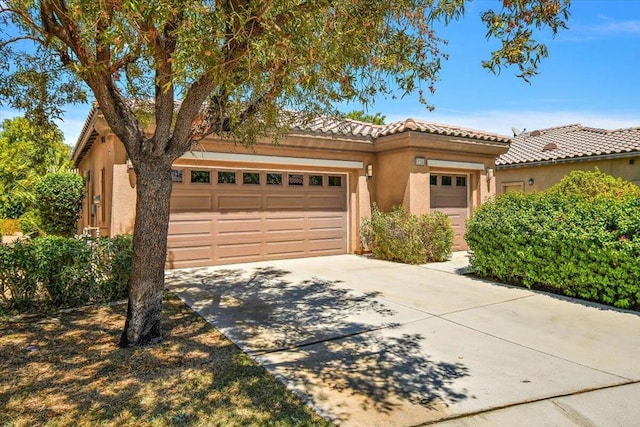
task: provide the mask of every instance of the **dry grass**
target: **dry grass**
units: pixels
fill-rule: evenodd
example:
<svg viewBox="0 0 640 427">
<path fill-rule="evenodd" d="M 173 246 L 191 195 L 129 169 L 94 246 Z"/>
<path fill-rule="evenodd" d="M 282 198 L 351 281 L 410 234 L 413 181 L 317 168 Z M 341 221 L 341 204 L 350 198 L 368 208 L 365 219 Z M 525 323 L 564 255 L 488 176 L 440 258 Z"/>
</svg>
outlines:
<svg viewBox="0 0 640 427">
<path fill-rule="evenodd" d="M 165 426 L 170 425 L 234 426 L 261 425 L 328 425 L 239 349 L 176 298 L 168 295 L 165 299 L 163 330 L 165 341 L 153 347 L 138 349 L 119 349 L 116 344 L 124 322 L 126 305 L 88 307 L 47 317 L 26 317 L 3 320 L 0 324 L 0 425 L 15 426 L 48 425 L 52 426 L 103 425 Z"/>
</svg>

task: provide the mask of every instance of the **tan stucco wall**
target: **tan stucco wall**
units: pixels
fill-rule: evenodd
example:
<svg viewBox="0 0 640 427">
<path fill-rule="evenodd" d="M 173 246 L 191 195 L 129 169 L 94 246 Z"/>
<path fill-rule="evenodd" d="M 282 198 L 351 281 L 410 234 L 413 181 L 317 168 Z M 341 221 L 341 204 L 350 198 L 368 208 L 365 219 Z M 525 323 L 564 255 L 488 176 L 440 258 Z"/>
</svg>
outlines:
<svg viewBox="0 0 640 427">
<path fill-rule="evenodd" d="M 496 170 L 497 190 L 498 194 L 502 194 L 506 185 L 522 183 L 525 192 L 542 191 L 552 186 L 558 182 L 567 174 L 574 170 L 583 170 L 587 171 L 592 170 L 597 167 L 600 171 L 635 183 L 640 185 L 640 158 L 626 158 L 578 162 L 505 169 Z M 533 179 L 533 185 L 529 184 L 529 179 Z"/>
</svg>

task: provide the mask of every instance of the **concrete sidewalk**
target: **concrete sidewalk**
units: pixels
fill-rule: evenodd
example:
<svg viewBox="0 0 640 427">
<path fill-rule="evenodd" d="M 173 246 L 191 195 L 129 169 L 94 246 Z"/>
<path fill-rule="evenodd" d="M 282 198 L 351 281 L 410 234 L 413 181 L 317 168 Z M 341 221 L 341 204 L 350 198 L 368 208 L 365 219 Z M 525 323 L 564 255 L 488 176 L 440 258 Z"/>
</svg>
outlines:
<svg viewBox="0 0 640 427">
<path fill-rule="evenodd" d="M 460 266 L 407 266 L 350 255 L 167 271 L 167 287 L 313 406 L 322 415 L 342 425 L 371 426 L 441 424 L 449 426 L 486 425 L 634 425 L 640 418 L 640 362 L 640 315 L 475 279 L 454 273 Z"/>
</svg>

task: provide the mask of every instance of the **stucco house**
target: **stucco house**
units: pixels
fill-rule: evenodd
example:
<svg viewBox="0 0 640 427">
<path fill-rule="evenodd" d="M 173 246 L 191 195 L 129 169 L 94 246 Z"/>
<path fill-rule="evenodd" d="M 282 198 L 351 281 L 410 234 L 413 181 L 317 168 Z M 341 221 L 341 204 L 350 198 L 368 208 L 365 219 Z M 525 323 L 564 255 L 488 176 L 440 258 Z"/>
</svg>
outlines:
<svg viewBox="0 0 640 427">
<path fill-rule="evenodd" d="M 174 163 L 167 266 L 173 268 L 322 255 L 352 253 L 359 250 L 359 230 L 362 219 L 369 216 L 374 202 L 384 211 L 401 204 L 417 215 L 437 210 L 450 215 L 455 232 L 455 249 L 467 248 L 463 239 L 465 222 L 473 209 L 495 194 L 494 159 L 508 150 L 510 138 L 490 133 L 409 119 L 385 125 L 373 125 L 354 121 L 319 118 L 312 122 L 293 128 L 277 146 L 266 140 L 250 148 L 212 137 L 203 140 L 195 151 L 188 152 Z M 72 155 L 72 160 L 86 181 L 86 196 L 78 228 L 96 227 L 103 237 L 132 232 L 135 213 L 135 176 L 122 143 L 110 130 L 98 108 L 94 106 L 88 117 Z"/>
<path fill-rule="evenodd" d="M 507 153 L 500 155 L 496 161 L 497 193 L 501 194 L 510 191 L 521 191 L 528 192 L 545 190 L 560 181 L 562 177 L 574 170 L 592 170 L 597 167 L 600 171 L 635 183 L 640 185 L 640 127 L 611 130 L 598 129 L 575 124 L 564 126 L 532 131 L 515 136 Z"/>
</svg>

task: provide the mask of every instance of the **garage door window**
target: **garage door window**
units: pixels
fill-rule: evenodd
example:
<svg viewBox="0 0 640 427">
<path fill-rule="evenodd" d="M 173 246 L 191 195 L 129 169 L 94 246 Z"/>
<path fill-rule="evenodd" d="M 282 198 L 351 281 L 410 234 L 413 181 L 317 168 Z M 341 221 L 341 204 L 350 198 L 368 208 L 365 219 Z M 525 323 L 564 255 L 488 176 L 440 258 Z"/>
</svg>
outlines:
<svg viewBox="0 0 640 427">
<path fill-rule="evenodd" d="M 243 175 L 243 184 L 248 185 L 259 185 L 260 183 L 260 173 L 254 172 L 244 172 Z"/>
<path fill-rule="evenodd" d="M 441 179 L 441 185 L 444 186 L 451 186 L 452 184 L 452 177 L 450 176 L 442 176 Z"/>
<path fill-rule="evenodd" d="M 301 174 L 289 174 L 288 177 L 288 185 L 291 186 L 302 186 L 304 182 L 303 179 L 303 175 Z"/>
<path fill-rule="evenodd" d="M 341 187 L 342 185 L 342 177 L 340 176 L 329 176 L 328 179 L 328 186 L 331 187 Z"/>
<path fill-rule="evenodd" d="M 191 183 L 209 183 L 211 182 L 210 177 L 210 172 L 208 171 L 198 171 L 194 170 L 190 172 L 191 179 Z"/>
<path fill-rule="evenodd" d="M 309 185 L 312 186 L 323 186 L 323 176 L 321 175 L 309 175 Z"/>
<path fill-rule="evenodd" d="M 459 187 L 466 187 L 466 177 L 462 176 L 457 176 L 456 179 L 456 186 Z"/>
<path fill-rule="evenodd" d="M 267 173 L 266 176 L 266 181 L 267 185 L 282 185 L 282 174 L 276 173 Z"/>
<path fill-rule="evenodd" d="M 438 176 L 436 175 L 430 175 L 430 185 L 433 186 L 437 186 Z"/>
<path fill-rule="evenodd" d="M 183 183 L 183 170 L 179 169 L 173 169 L 172 172 L 172 182 L 175 183 Z"/>
<path fill-rule="evenodd" d="M 218 171 L 217 176 L 218 174 L 218 176 L 217 180 L 218 184 L 235 184 L 236 182 L 236 174 L 235 172 L 223 171 Z"/>
</svg>

